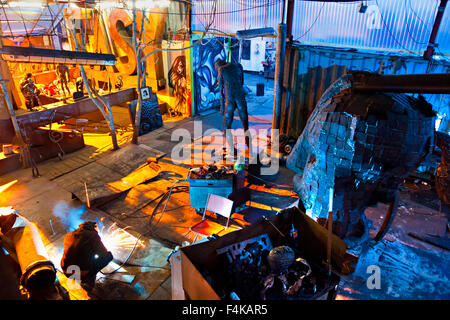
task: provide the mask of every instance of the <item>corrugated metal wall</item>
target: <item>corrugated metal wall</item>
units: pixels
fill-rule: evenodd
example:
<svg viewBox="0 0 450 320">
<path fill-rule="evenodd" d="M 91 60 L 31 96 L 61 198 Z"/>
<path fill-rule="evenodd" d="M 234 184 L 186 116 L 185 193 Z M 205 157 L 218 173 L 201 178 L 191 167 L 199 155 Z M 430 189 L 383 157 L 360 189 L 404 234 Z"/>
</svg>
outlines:
<svg viewBox="0 0 450 320">
<path fill-rule="evenodd" d="M 445 53 L 450 56 L 450 4 L 448 3 L 447 2 L 447 6 L 443 16 L 436 40 L 436 42 L 438 45 L 437 51 L 440 52 Z"/>
<path fill-rule="evenodd" d="M 413 74 L 426 73 L 428 62 L 422 59 L 403 55 L 384 55 L 325 48 L 301 45 L 286 48 L 286 65 L 283 84 L 284 88 L 280 130 L 284 133 L 296 137 L 300 135 L 310 114 L 323 93 L 336 79 L 349 71 L 357 70 L 389 74 Z M 432 103 L 435 111 L 449 113 L 448 95 L 426 95 L 427 100 Z M 429 71 L 433 73 L 445 73 L 450 72 L 450 63 L 435 63 Z"/>
<path fill-rule="evenodd" d="M 297 44 L 294 48 L 287 50 L 286 55 L 283 101 L 281 120 L 281 131 L 295 137 L 300 135 L 309 116 L 322 94 L 333 81 L 350 70 L 366 70 L 364 71 L 404 74 L 423 73 L 427 71 L 428 61 L 421 58 L 426 49 L 440 0 L 372 0 L 363 2 L 368 6 L 365 13 L 360 13 L 359 8 L 362 1 L 347 3 L 331 3 L 295 0 L 293 23 L 293 37 Z M 262 27 L 276 27 L 281 20 L 284 1 L 270 0 L 218 0 L 213 29 L 228 33 L 234 33 L 238 30 Z M 215 0 L 194 0 L 192 25 L 194 30 L 203 31 Z M 439 45 L 436 50 L 437 55 L 450 54 L 450 6 L 446 7 L 436 41 Z M 441 117 L 450 118 L 449 95 L 426 95 L 427 100 L 432 104 Z M 449 59 L 435 59 L 433 67 L 428 72 L 441 73 L 450 72 Z"/>
<path fill-rule="evenodd" d="M 440 0 L 379 0 L 363 1 L 368 7 L 365 13 L 360 13 L 359 8 L 361 1 L 342 3 L 295 0 L 293 23 L 293 38 L 305 44 L 334 46 L 358 48 L 387 51 L 402 51 L 422 55 L 426 48 L 437 11 Z M 218 0 L 217 5 L 217 10 L 214 23 L 212 27 L 217 30 L 228 33 L 234 33 L 238 30 L 262 27 L 272 27 L 276 30 L 277 24 L 281 22 L 283 1 L 275 0 L 256 0 L 252 1 L 238 0 Z M 203 31 L 213 4 L 216 0 L 195 0 L 193 8 L 193 30 Z M 447 8 L 440 27 L 437 40 L 439 52 L 450 54 L 450 8 Z"/>
<path fill-rule="evenodd" d="M 370 48 L 378 50 L 403 51 L 417 54 L 421 54 L 426 48 L 436 14 L 439 0 L 376 0 L 374 1 L 364 1 L 368 6 L 364 14 L 359 12 L 361 2 L 347 3 L 328 3 L 312 1 L 296 1 L 294 16 L 293 33 L 294 39 L 309 44 L 315 44 L 336 45 L 357 48 Z"/>
</svg>

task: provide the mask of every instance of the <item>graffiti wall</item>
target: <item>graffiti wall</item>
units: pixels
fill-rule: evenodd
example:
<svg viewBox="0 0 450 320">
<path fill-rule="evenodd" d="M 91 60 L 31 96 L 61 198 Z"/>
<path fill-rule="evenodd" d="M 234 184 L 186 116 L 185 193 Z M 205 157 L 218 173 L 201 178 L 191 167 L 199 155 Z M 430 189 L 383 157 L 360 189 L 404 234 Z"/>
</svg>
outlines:
<svg viewBox="0 0 450 320">
<path fill-rule="evenodd" d="M 166 88 L 163 92 L 159 92 L 159 98 L 168 104 L 168 112 L 173 116 L 191 116 L 191 88 L 190 65 L 190 59 L 189 50 L 181 50 L 182 48 L 189 47 L 189 41 L 163 41 L 162 46 L 163 49 L 168 49 L 163 52 L 164 63 L 163 61 Z"/>
<path fill-rule="evenodd" d="M 212 38 L 206 38 L 202 39 L 200 44 L 192 48 L 193 62 L 193 74 L 194 80 L 193 84 L 194 88 L 195 106 L 195 113 L 200 114 L 204 113 L 212 109 L 216 109 L 220 108 L 220 96 L 218 88 L 217 73 L 214 68 L 214 64 L 220 59 L 227 60 L 228 52 L 230 49 L 231 53 L 231 61 L 237 64 L 239 55 L 239 42 L 233 39 L 230 45 L 228 43 L 228 38 L 222 37 L 216 37 Z M 192 42 L 196 41 L 195 37 Z"/>
</svg>

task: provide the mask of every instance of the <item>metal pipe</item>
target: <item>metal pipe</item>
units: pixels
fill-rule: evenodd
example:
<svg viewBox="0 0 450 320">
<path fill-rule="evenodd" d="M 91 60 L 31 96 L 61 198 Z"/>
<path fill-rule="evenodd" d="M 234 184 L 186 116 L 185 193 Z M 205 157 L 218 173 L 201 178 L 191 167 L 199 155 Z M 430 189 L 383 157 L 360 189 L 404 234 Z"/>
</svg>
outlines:
<svg viewBox="0 0 450 320">
<path fill-rule="evenodd" d="M 136 2 L 137 1 L 133 0 L 133 26 L 132 24 L 133 31 L 132 36 L 133 34 L 133 48 L 136 54 L 137 64 L 137 74 L 138 84 L 137 88 L 138 94 L 138 102 L 136 106 L 135 118 L 134 119 L 135 121 L 133 125 L 134 129 L 132 140 L 132 143 L 139 144 L 139 140 L 138 140 L 140 129 L 141 116 L 142 106 L 142 98 L 140 90 L 141 84 L 141 66 L 142 60 L 139 54 L 138 46 L 137 42 L 136 9 Z"/>
<path fill-rule="evenodd" d="M 278 24 L 277 44 L 276 53 L 275 76 L 274 102 L 273 103 L 272 129 L 280 129 L 280 119 L 282 99 L 283 73 L 284 75 L 284 64 L 286 44 L 286 24 Z M 272 130 L 273 135 L 274 130 Z"/>
<path fill-rule="evenodd" d="M 25 63 L 59 63 L 72 64 L 95 65 L 101 65 L 110 66 L 114 65 L 116 61 L 116 57 L 111 54 L 103 54 L 63 50 L 59 50 L 36 48 L 27 47 L 3 46 L 0 51 L 4 60 L 9 61 Z"/>
<path fill-rule="evenodd" d="M 438 10 L 430 37 L 428 45 L 426 50 L 424 53 L 423 57 L 428 60 L 433 56 L 434 52 L 434 50 L 435 42 L 440 25 L 442 18 L 444 14 L 445 8 L 447 4 L 447 0 L 441 0 Z"/>
<path fill-rule="evenodd" d="M 361 73 L 353 73 L 352 89 L 355 91 L 362 91 L 373 92 L 377 91 L 392 92 L 415 93 L 425 93 L 446 94 L 450 93 L 450 74 L 422 74 L 400 75 L 380 75 Z"/>
<path fill-rule="evenodd" d="M 288 0 L 287 15 L 287 22 L 286 20 L 287 28 L 287 38 L 289 42 L 291 42 L 293 41 L 292 28 L 293 17 L 294 9 L 294 4 L 295 0 Z"/>
<path fill-rule="evenodd" d="M 83 65 L 79 64 L 82 77 L 89 96 L 94 103 L 102 114 L 107 122 L 111 132 L 111 136 L 112 140 L 113 148 L 115 150 L 119 149 L 115 129 L 114 121 L 110 105 L 102 100 L 102 98 L 97 94 L 98 99 L 103 103 L 108 112 L 108 116 L 106 113 L 98 102 L 93 96 L 91 89 L 90 84 L 87 78 Z M 75 26 L 71 23 L 72 27 L 72 31 L 74 36 L 74 42 L 77 52 L 79 49 L 78 44 L 76 36 L 76 31 Z"/>
<path fill-rule="evenodd" d="M 22 274 L 20 282 L 28 291 L 32 291 L 38 289 L 46 288 L 54 284 L 56 277 L 56 270 L 53 264 L 50 260 L 38 230 L 35 225 L 23 217 L 19 216 L 15 223 L 21 225 L 13 228 L 6 234 L 11 240 L 14 245 L 17 258 Z"/>
</svg>

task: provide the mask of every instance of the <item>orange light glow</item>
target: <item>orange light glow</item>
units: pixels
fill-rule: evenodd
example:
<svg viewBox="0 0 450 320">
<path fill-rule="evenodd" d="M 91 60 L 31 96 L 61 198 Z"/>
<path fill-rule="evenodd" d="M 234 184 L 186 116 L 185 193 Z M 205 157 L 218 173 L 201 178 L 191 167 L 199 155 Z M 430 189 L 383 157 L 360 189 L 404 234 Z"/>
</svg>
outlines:
<svg viewBox="0 0 450 320">
<path fill-rule="evenodd" d="M 9 207 L 0 207 L 0 216 L 8 215 L 16 213 L 16 210 L 11 206 L 7 206 Z"/>
<path fill-rule="evenodd" d="M 18 182 L 17 178 L 16 180 L 14 180 L 8 183 L 1 186 L 0 187 L 0 193 L 4 191 L 13 185 Z"/>
</svg>

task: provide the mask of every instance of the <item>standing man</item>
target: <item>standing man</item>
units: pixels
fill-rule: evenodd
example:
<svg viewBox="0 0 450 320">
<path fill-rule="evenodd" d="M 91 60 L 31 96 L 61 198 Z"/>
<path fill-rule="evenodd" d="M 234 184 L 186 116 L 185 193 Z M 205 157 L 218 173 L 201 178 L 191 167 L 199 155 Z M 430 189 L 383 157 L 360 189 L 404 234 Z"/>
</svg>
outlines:
<svg viewBox="0 0 450 320">
<path fill-rule="evenodd" d="M 231 127 L 236 107 L 238 110 L 239 117 L 243 125 L 246 145 L 249 151 L 249 157 L 251 154 L 251 147 L 250 143 L 249 132 L 247 105 L 245 97 L 246 93 L 243 87 L 244 79 L 243 67 L 239 64 L 227 63 L 222 60 L 218 60 L 215 64 L 215 69 L 218 73 L 218 83 L 221 96 L 221 102 L 222 111 L 224 114 L 224 128 L 226 135 L 226 139 L 232 155 L 235 157 L 237 154 L 234 144 Z M 222 102 L 224 98 L 225 103 Z"/>
<path fill-rule="evenodd" d="M 58 64 L 56 71 L 60 81 L 62 90 L 65 97 L 65 90 L 66 88 L 70 97 L 71 92 L 68 86 L 68 82 L 70 82 L 70 77 L 69 68 L 64 64 Z"/>
</svg>

